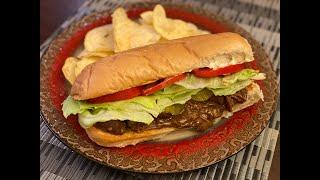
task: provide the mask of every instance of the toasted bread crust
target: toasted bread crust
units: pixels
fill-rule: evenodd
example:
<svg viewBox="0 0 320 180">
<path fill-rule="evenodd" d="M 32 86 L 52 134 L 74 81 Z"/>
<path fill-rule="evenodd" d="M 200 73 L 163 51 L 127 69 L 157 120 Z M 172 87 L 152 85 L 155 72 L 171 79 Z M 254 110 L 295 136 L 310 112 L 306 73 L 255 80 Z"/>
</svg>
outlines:
<svg viewBox="0 0 320 180">
<path fill-rule="evenodd" d="M 251 61 L 253 60 L 253 53 L 250 45 L 246 39 L 235 33 L 221 33 L 217 34 L 209 34 L 189 37 L 158 43 L 143 47 L 133 49 L 113 55 L 89 65 L 78 75 L 71 89 L 71 96 L 76 100 L 84 100 L 94 98 L 113 93 L 130 88 L 150 83 L 160 79 L 176 75 L 180 73 L 189 72 L 193 69 L 204 67 L 225 67 L 232 64 L 238 64 Z"/>
</svg>

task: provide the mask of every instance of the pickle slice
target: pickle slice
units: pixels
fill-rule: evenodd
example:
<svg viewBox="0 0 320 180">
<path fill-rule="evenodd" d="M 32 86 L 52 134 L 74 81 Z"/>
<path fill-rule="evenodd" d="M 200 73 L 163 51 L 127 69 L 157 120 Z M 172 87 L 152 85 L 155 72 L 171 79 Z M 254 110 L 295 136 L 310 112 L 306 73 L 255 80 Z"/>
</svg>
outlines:
<svg viewBox="0 0 320 180">
<path fill-rule="evenodd" d="M 163 112 L 165 113 L 169 113 L 173 115 L 175 115 L 179 114 L 183 111 L 184 105 L 182 104 L 176 104 L 169 106 L 165 108 Z"/>
<path fill-rule="evenodd" d="M 214 93 L 210 90 L 206 88 L 203 89 L 197 93 L 198 94 L 193 95 L 191 99 L 197 101 L 205 101 L 209 99 L 213 94 Z"/>
</svg>

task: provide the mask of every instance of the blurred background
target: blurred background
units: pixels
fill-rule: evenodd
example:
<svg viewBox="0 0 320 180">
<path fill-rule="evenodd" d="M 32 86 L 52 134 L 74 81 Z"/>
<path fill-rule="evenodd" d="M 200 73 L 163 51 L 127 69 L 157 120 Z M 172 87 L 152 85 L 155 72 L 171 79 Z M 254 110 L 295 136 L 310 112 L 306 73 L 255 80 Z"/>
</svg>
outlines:
<svg viewBox="0 0 320 180">
<path fill-rule="evenodd" d="M 67 0 L 69 1 L 61 0 L 41 0 L 40 3 L 40 44 L 53 33 L 53 31 L 59 27 L 63 22 L 77 10 L 86 0 Z"/>
</svg>

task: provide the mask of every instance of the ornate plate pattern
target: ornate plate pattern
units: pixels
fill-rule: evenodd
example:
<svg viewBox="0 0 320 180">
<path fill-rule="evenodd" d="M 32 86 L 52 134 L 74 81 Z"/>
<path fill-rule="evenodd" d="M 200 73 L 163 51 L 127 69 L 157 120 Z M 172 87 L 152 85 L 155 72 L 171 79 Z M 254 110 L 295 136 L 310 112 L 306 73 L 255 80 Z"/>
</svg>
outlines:
<svg viewBox="0 0 320 180">
<path fill-rule="evenodd" d="M 256 138 L 266 126 L 275 107 L 279 89 L 275 79 L 275 74 L 272 70 L 271 64 L 267 55 L 259 43 L 255 40 L 244 30 L 238 26 L 212 13 L 199 8 L 181 4 L 175 5 L 168 3 L 164 3 L 168 17 L 180 19 L 191 22 L 213 33 L 229 31 L 236 32 L 247 38 L 253 48 L 258 68 L 267 75 L 267 79 L 259 83 L 265 96 L 264 100 L 253 106 L 236 113 L 223 124 L 217 128 L 205 134 L 195 138 L 172 143 L 142 143 L 135 146 L 130 146 L 123 148 L 105 148 L 97 145 L 89 139 L 83 129 L 79 126 L 76 115 L 66 119 L 62 116 L 61 104 L 68 94 L 70 88 L 64 79 L 61 69 L 66 58 L 73 53 L 75 49 L 82 41 L 86 32 L 95 27 L 111 22 L 110 12 L 97 12 L 85 17 L 76 23 L 72 24 L 53 41 L 43 56 L 40 66 L 40 94 L 41 114 L 48 126 L 61 141 L 73 150 L 94 161 L 112 167 L 129 171 L 155 173 L 165 173 L 178 172 L 196 169 L 210 165 L 234 155 Z M 129 18 L 137 18 L 141 12 L 152 8 L 156 4 L 148 3 L 138 3 L 136 4 L 129 4 L 125 7 L 128 11 Z"/>
</svg>

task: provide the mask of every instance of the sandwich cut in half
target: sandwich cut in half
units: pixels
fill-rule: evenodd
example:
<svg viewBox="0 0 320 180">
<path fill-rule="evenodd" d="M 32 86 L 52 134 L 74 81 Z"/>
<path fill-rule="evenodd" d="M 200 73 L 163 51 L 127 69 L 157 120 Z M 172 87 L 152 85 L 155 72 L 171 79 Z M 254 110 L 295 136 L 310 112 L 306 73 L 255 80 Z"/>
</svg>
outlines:
<svg viewBox="0 0 320 180">
<path fill-rule="evenodd" d="M 72 114 L 78 115 L 78 120 L 82 128 L 84 128 L 90 139 L 99 145 L 107 147 L 122 147 L 156 139 L 177 130 L 186 129 L 197 131 L 204 131 L 210 128 L 216 120 L 230 116 L 234 113 L 252 105 L 263 99 L 262 91 L 255 81 L 265 79 L 265 75 L 257 70 L 250 68 L 250 62 L 254 61 L 253 52 L 251 47 L 247 40 L 238 34 L 228 32 L 224 33 L 201 35 L 166 41 L 114 54 L 87 66 L 77 77 L 71 89 L 70 94 L 63 103 L 63 113 L 66 118 Z"/>
</svg>

